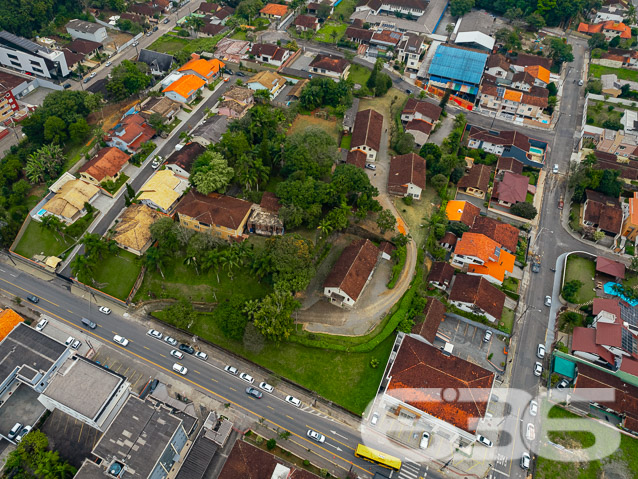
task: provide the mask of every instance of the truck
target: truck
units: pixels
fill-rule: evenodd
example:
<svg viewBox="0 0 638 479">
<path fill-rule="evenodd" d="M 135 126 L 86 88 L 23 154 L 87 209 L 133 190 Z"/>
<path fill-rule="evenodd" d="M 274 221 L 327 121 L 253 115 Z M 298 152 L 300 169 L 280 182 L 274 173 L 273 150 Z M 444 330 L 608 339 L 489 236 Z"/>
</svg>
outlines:
<svg viewBox="0 0 638 479">
<path fill-rule="evenodd" d="M 531 254 L 533 255 L 530 255 L 531 264 L 531 268 L 532 272 L 537 273 L 540 271 L 541 260 L 540 255 L 536 254 Z"/>
</svg>

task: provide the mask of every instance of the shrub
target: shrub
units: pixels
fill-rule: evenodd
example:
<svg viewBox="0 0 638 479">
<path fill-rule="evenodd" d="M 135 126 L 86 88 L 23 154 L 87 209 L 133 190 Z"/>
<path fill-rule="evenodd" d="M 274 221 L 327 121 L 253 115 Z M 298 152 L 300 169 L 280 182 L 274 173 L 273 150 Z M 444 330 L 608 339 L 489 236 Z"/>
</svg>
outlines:
<svg viewBox="0 0 638 479">
<path fill-rule="evenodd" d="M 408 206 L 413 204 L 413 197 L 411 196 L 406 196 L 402 199 L 404 203 L 404 204 L 408 205 Z"/>
<path fill-rule="evenodd" d="M 269 439 L 266 444 L 267 449 L 269 450 L 273 450 L 276 446 L 276 440 L 274 439 Z"/>
<path fill-rule="evenodd" d="M 562 293 L 563 298 L 569 302 L 573 303 L 576 302 L 576 295 L 581 287 L 584 286 L 582 282 L 578 280 L 573 280 L 566 283 L 563 288 Z"/>
<path fill-rule="evenodd" d="M 306 467 L 310 466 L 310 461 L 306 459 L 303 462 L 303 466 Z"/>
</svg>

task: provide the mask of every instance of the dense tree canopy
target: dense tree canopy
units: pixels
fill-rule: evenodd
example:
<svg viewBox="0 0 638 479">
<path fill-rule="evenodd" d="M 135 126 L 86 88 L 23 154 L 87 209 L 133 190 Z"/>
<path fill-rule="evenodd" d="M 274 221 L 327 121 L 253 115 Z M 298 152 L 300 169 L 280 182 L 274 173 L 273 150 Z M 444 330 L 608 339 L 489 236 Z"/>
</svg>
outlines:
<svg viewBox="0 0 638 479">
<path fill-rule="evenodd" d="M 125 59 L 121 64 L 113 68 L 111 73 L 111 77 L 108 82 L 106 87 L 109 94 L 114 100 L 122 100 L 144 89 L 150 84 L 152 77 L 147 74 L 149 70 L 147 65 L 143 63 L 135 63 Z"/>
<path fill-rule="evenodd" d="M 192 170 L 191 181 L 199 193 L 206 195 L 215 191 L 220 192 L 224 192 L 234 175 L 234 169 L 228 166 L 228 163 L 219 153 L 211 151 L 205 151 L 197 160 Z"/>
<path fill-rule="evenodd" d="M 587 12 L 593 9 L 596 9 L 602 5 L 601 0 L 495 0 L 476 0 L 476 7 L 500 14 L 504 14 L 511 9 L 519 9 L 525 17 L 530 15 L 536 13 L 543 18 L 547 25 L 551 26 L 555 26 L 572 18 L 582 12 Z"/>
<path fill-rule="evenodd" d="M 297 171 L 303 171 L 308 176 L 319 178 L 328 174 L 332 166 L 338 160 L 337 145 L 334 139 L 323 129 L 316 127 L 309 127 L 302 131 L 294 133 L 288 137 L 284 149 L 284 167 L 282 172 L 286 177 Z"/>
<path fill-rule="evenodd" d="M 259 277 L 270 277 L 276 290 L 295 292 L 304 290 L 314 275 L 314 246 L 312 242 L 296 234 L 288 234 L 269 238 L 266 242 L 265 247 L 256 254 L 253 264 L 253 268 Z"/>
<path fill-rule="evenodd" d="M 317 76 L 311 79 L 301 93 L 300 102 L 301 106 L 308 110 L 313 110 L 319 107 L 331 106 L 334 107 L 341 105 L 346 109 L 350 107 L 352 103 L 352 82 L 348 80 L 336 82 L 329 78 Z"/>
</svg>

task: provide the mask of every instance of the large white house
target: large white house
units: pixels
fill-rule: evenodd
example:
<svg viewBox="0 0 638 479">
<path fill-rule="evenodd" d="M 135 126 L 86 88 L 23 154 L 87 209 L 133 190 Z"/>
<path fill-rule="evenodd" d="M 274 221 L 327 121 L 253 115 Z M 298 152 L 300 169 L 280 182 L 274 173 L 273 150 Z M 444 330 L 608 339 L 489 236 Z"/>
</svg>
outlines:
<svg viewBox="0 0 638 479">
<path fill-rule="evenodd" d="M 73 39 L 79 38 L 96 42 L 101 43 L 105 41 L 107 37 L 107 32 L 105 27 L 96 23 L 89 22 L 76 19 L 74 19 L 67 22 L 66 29 Z"/>
</svg>

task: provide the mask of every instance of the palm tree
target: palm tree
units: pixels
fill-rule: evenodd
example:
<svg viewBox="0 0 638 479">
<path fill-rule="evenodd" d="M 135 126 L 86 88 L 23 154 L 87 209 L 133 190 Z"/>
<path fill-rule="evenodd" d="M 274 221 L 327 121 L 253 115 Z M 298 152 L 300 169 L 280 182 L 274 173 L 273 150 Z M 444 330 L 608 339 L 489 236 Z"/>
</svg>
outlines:
<svg viewBox="0 0 638 479">
<path fill-rule="evenodd" d="M 185 24 L 189 29 L 193 31 L 193 33 L 200 31 L 201 29 L 204 25 L 204 21 L 201 17 L 193 15 L 191 15 L 186 19 Z"/>
<path fill-rule="evenodd" d="M 259 191 L 259 182 L 267 182 L 269 178 L 270 169 L 271 168 L 263 164 L 262 158 L 257 158 L 254 164 L 253 168 L 257 175 L 257 181 L 256 185 L 257 187 L 257 191 Z"/>
<path fill-rule="evenodd" d="M 159 271 L 164 280 L 164 275 L 162 269 L 163 264 L 165 256 L 161 253 L 159 249 L 155 247 L 152 247 L 147 250 L 143 260 L 145 266 L 149 269 L 155 269 Z"/>
<path fill-rule="evenodd" d="M 329 236 L 330 234 L 333 230 L 334 229 L 332 224 L 327 218 L 323 218 L 320 223 L 317 229 L 320 231 L 320 237 L 323 237 L 325 234 L 325 237 Z"/>
<path fill-rule="evenodd" d="M 212 250 L 207 252 L 202 261 L 202 267 L 204 270 L 208 270 L 211 268 L 215 268 L 215 271 L 218 283 L 220 283 L 219 273 L 219 269 L 221 262 L 221 256 L 220 252 L 216 250 Z"/>
<path fill-rule="evenodd" d="M 81 282 L 87 284 L 93 282 L 93 276 L 95 264 L 93 260 L 89 257 L 78 253 L 71 263 L 71 270 L 73 275 Z"/>
<path fill-rule="evenodd" d="M 33 153 L 28 157 L 25 169 L 25 174 L 28 180 L 33 184 L 38 184 L 44 181 L 44 176 L 45 170 L 44 165 L 41 159 L 37 153 Z"/>
</svg>

